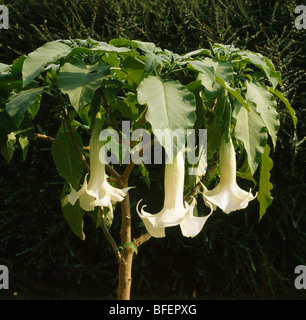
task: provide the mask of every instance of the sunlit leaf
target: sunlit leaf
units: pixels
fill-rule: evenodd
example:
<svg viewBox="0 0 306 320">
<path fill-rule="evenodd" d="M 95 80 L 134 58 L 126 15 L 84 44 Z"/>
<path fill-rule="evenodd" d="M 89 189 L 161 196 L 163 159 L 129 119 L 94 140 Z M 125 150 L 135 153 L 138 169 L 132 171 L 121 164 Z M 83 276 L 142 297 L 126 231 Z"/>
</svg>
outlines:
<svg viewBox="0 0 306 320">
<path fill-rule="evenodd" d="M 291 106 L 289 102 L 281 92 L 276 89 L 274 89 L 271 87 L 270 86 L 269 91 L 275 95 L 284 103 L 288 110 L 292 118 L 294 126 L 296 129 L 297 122 L 297 118 L 295 114 L 295 111 Z"/>
<path fill-rule="evenodd" d="M 137 88 L 138 100 L 140 104 L 146 104 L 148 108 L 146 118 L 150 123 L 153 130 L 158 129 L 169 129 L 173 131 L 177 129 L 181 129 L 185 130 L 190 129 L 193 127 L 195 120 L 195 116 L 196 104 L 194 95 L 191 93 L 182 85 L 177 81 L 170 80 L 162 81 L 157 77 L 150 76 L 144 79 Z M 162 137 L 157 136 L 158 140 L 164 147 L 167 151 L 167 145 Z M 184 143 L 186 141 L 179 141 Z"/>
<path fill-rule="evenodd" d="M 23 76 L 23 87 L 25 87 L 33 81 L 41 72 L 43 67 L 49 63 L 54 62 L 61 58 L 66 57 L 72 50 L 72 48 L 63 43 L 56 41 L 52 41 L 54 42 L 49 42 L 45 44 L 39 48 L 28 55 L 25 60 L 23 64 L 22 74 Z"/>
<path fill-rule="evenodd" d="M 74 108 L 78 112 L 86 105 L 90 103 L 94 95 L 96 89 L 101 86 L 102 79 L 106 77 L 109 73 L 110 67 L 109 65 L 100 63 L 93 66 L 87 65 L 83 61 L 79 60 L 73 63 L 67 63 L 62 66 L 59 72 L 57 83 L 59 88 L 61 89 L 64 94 L 68 94 L 71 103 Z"/>
<path fill-rule="evenodd" d="M 277 133 L 280 126 L 279 113 L 278 115 L 276 101 L 274 97 L 263 84 L 253 81 L 251 82 L 247 82 L 246 100 L 253 102 L 256 106 L 256 110 L 260 115 L 271 137 L 273 144 L 274 148 L 275 148 L 277 137 Z"/>
<path fill-rule="evenodd" d="M 264 147 L 267 142 L 268 136 L 262 119 L 260 115 L 256 110 L 255 105 L 249 103 L 250 113 L 238 103 L 236 103 L 235 106 L 234 116 L 237 120 L 234 133 L 237 139 L 243 142 L 247 155 L 248 160 L 248 164 L 252 175 L 254 174 L 261 160 L 261 157 L 264 151 Z"/>
<path fill-rule="evenodd" d="M 65 218 L 70 228 L 74 234 L 82 240 L 85 240 L 85 235 L 83 231 L 84 223 L 83 219 L 84 215 L 84 211 L 81 208 L 77 202 L 73 207 L 68 201 L 66 193 L 68 190 L 68 188 L 66 184 L 65 186 L 62 193 L 61 199 L 62 211 Z"/>
<path fill-rule="evenodd" d="M 24 117 L 25 112 L 29 109 L 33 117 L 37 113 L 40 101 L 44 88 L 34 88 L 36 89 L 31 89 L 19 92 L 20 93 L 12 93 L 10 96 L 6 105 L 6 109 L 8 113 L 11 117 L 15 124 L 18 126 L 20 125 Z M 33 109 L 30 108 L 33 106 Z"/>
<path fill-rule="evenodd" d="M 264 154 L 263 154 L 260 167 L 259 182 L 259 189 L 257 197 L 260 204 L 259 220 L 261 219 L 266 212 L 267 208 L 272 204 L 273 198 L 271 195 L 271 191 L 273 188 L 273 186 L 270 181 L 270 176 L 271 176 L 270 172 L 273 167 L 273 162 L 271 158 L 269 157 L 270 149 L 269 145 L 266 145 L 264 150 Z"/>
</svg>

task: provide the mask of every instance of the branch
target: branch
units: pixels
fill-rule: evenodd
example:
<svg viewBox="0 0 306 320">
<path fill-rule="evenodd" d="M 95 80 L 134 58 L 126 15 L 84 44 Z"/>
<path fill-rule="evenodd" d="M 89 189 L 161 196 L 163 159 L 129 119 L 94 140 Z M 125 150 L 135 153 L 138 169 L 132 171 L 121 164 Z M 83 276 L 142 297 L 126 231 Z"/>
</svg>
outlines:
<svg viewBox="0 0 306 320">
<path fill-rule="evenodd" d="M 144 242 L 148 241 L 151 237 L 151 236 L 148 232 L 145 234 L 143 234 L 138 237 L 138 238 L 133 241 L 134 244 L 138 247 L 144 243 Z"/>
<path fill-rule="evenodd" d="M 105 166 L 106 169 L 109 173 L 111 175 L 117 180 L 120 180 L 121 178 L 121 176 L 110 164 L 106 163 Z"/>
<path fill-rule="evenodd" d="M 131 159 L 131 161 L 127 166 L 124 171 L 121 177 L 122 180 L 127 184 L 128 179 L 135 165 L 135 164 Z"/>
<path fill-rule="evenodd" d="M 123 181 L 127 181 L 133 169 L 136 164 L 131 159 L 130 162 L 125 169 L 121 177 Z M 133 159 L 137 161 L 143 154 L 143 152 L 152 146 L 156 143 L 156 139 L 152 139 L 150 142 L 150 143 L 145 144 L 142 149 L 139 153 L 139 157 L 135 159 Z"/>
<path fill-rule="evenodd" d="M 99 207 L 99 211 L 101 216 L 102 224 L 101 222 L 101 227 L 105 236 L 109 242 L 116 256 L 118 264 L 119 263 L 120 263 L 121 258 L 121 254 L 118 248 L 116 243 L 109 232 L 108 231 L 107 227 L 106 227 L 104 215 L 103 211 L 101 207 Z"/>
<path fill-rule="evenodd" d="M 53 137 L 47 136 L 42 134 L 34 133 L 35 138 L 38 139 L 44 140 L 48 142 L 53 143 L 55 139 Z"/>
</svg>

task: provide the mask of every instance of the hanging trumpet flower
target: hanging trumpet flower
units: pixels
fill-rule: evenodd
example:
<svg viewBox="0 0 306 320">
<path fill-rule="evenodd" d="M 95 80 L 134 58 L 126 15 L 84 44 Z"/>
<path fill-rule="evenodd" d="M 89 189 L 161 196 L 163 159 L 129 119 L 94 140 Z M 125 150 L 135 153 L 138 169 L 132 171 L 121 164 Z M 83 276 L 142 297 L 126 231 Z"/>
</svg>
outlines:
<svg viewBox="0 0 306 320">
<path fill-rule="evenodd" d="M 237 210 L 246 208 L 248 204 L 251 200 L 255 199 L 256 195 L 254 197 L 251 191 L 247 192 L 243 190 L 237 185 L 236 176 L 236 158 L 234 146 L 231 138 L 227 142 L 223 135 L 221 140 L 220 157 L 220 181 L 218 185 L 213 189 L 209 190 L 203 185 L 204 190 L 203 195 L 204 201 L 206 205 L 212 206 L 214 210 L 218 207 L 222 209 L 224 213 L 229 213 Z"/>
<path fill-rule="evenodd" d="M 72 188 L 71 192 L 68 196 L 68 200 L 73 206 L 79 198 L 81 208 L 86 211 L 92 211 L 97 206 L 109 208 L 110 212 L 113 212 L 112 204 L 116 202 L 121 202 L 124 198 L 130 188 L 119 189 L 112 186 L 108 183 L 105 168 L 105 150 L 99 140 L 99 136 L 101 131 L 101 115 L 98 111 L 95 121 L 95 123 L 90 140 L 90 176 L 88 184 L 87 181 L 88 174 L 86 174 L 82 188 L 78 192 Z"/>
<path fill-rule="evenodd" d="M 138 207 L 141 200 L 138 203 L 136 209 L 140 217 L 143 221 L 148 232 L 154 237 L 160 238 L 161 237 L 165 237 L 165 228 L 173 226 L 180 225 L 182 234 L 187 237 L 194 237 L 201 231 L 208 216 L 204 217 L 197 217 L 193 216 L 193 210 L 196 203 L 195 198 L 190 205 L 183 200 L 184 176 L 185 175 L 184 154 L 181 150 L 173 160 L 173 163 L 166 163 L 165 167 L 164 182 L 164 205 L 162 210 L 156 214 L 151 214 L 144 211 L 145 204 L 139 213 Z"/>
</svg>

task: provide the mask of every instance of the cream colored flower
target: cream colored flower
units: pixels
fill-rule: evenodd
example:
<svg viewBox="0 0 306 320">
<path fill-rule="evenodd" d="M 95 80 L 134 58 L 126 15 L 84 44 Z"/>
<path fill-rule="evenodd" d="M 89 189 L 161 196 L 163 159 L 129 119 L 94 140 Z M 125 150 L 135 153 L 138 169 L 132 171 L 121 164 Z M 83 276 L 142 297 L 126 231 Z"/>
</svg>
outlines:
<svg viewBox="0 0 306 320">
<path fill-rule="evenodd" d="M 145 204 L 139 213 L 138 207 L 141 200 L 138 203 L 136 209 L 140 217 L 143 221 L 148 232 L 154 237 L 160 238 L 161 237 L 165 237 L 165 228 L 173 226 L 180 225 L 183 235 L 187 237 L 195 237 L 201 230 L 208 217 L 193 217 L 193 210 L 196 202 L 194 198 L 190 205 L 186 202 L 183 201 L 183 194 L 185 169 L 184 160 L 184 154 L 181 150 L 173 160 L 173 163 L 166 163 L 165 167 L 164 182 L 164 205 L 162 210 L 156 214 L 151 214 L 144 211 Z"/>
<path fill-rule="evenodd" d="M 203 185 L 204 190 L 203 195 L 204 201 L 206 205 L 211 205 L 215 211 L 217 206 L 222 209 L 224 213 L 229 213 L 237 210 L 246 208 L 248 204 L 251 200 L 255 199 L 256 195 L 254 197 L 251 191 L 247 192 L 242 189 L 237 185 L 236 176 L 236 156 L 234 146 L 231 138 L 226 142 L 223 135 L 221 142 L 220 155 L 220 181 L 218 185 L 213 189 L 209 190 Z"/>
<path fill-rule="evenodd" d="M 101 129 L 101 120 L 99 116 L 95 119 L 95 125 L 90 140 L 90 175 L 86 174 L 83 185 L 79 191 L 72 189 L 71 193 L 68 196 L 68 200 L 73 206 L 79 198 L 81 208 L 86 211 L 93 211 L 95 206 L 108 207 L 111 212 L 113 212 L 112 204 L 116 202 L 121 202 L 124 198 L 130 188 L 119 189 L 112 186 L 108 183 L 105 168 L 105 162 L 99 161 L 105 159 L 105 151 L 102 142 L 99 141 L 99 137 Z M 87 180 L 88 175 L 89 175 L 89 183 Z"/>
</svg>

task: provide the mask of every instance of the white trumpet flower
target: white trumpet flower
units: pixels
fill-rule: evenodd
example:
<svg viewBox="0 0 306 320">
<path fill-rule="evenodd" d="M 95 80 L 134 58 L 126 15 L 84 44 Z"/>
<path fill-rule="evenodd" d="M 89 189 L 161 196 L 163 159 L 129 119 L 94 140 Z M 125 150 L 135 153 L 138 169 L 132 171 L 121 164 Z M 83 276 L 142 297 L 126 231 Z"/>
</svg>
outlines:
<svg viewBox="0 0 306 320">
<path fill-rule="evenodd" d="M 99 137 L 101 129 L 101 119 L 98 114 L 95 121 L 95 125 L 90 140 L 90 176 L 88 184 L 87 179 L 88 174 L 86 174 L 83 185 L 79 191 L 72 189 L 71 193 L 68 196 L 68 200 L 73 206 L 79 198 L 81 208 L 86 211 L 92 211 L 97 206 L 109 208 L 110 212 L 113 212 L 112 204 L 116 202 L 121 202 L 126 195 L 130 187 L 121 189 L 116 188 L 110 185 L 107 180 L 107 176 L 105 170 L 105 150 L 101 141 L 99 141 Z"/>
<path fill-rule="evenodd" d="M 237 183 L 236 178 L 236 158 L 234 146 L 231 138 L 226 142 L 223 135 L 221 140 L 220 157 L 220 181 L 218 185 L 213 189 L 209 190 L 203 185 L 204 190 L 203 195 L 204 201 L 206 205 L 212 206 L 214 211 L 218 207 L 222 209 L 227 214 L 233 211 L 246 208 L 249 202 L 255 198 L 251 192 L 251 188 L 249 192 L 248 192 L 240 188 Z"/>
<path fill-rule="evenodd" d="M 164 205 L 162 210 L 156 214 L 151 214 L 144 211 L 145 205 L 142 208 L 140 213 L 138 207 L 141 200 L 139 201 L 136 208 L 138 214 L 143 221 L 148 232 L 154 237 L 158 238 L 165 237 L 165 228 L 173 226 L 180 225 L 182 234 L 187 237 L 195 237 L 201 230 L 208 217 L 193 217 L 193 210 L 196 202 L 194 198 L 190 205 L 183 200 L 184 176 L 185 175 L 184 154 L 181 150 L 173 160 L 173 163 L 166 163 L 164 177 Z"/>
</svg>

